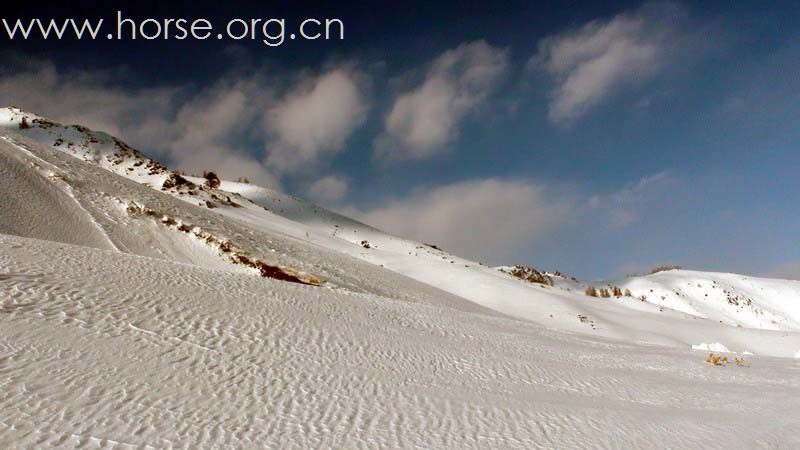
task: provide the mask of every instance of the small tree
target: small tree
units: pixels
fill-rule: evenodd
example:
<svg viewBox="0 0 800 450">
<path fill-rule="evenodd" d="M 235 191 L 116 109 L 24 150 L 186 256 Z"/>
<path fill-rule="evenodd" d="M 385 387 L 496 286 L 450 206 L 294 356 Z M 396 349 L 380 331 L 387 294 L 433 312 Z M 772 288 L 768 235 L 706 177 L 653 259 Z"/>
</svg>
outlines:
<svg viewBox="0 0 800 450">
<path fill-rule="evenodd" d="M 585 290 L 585 294 L 588 296 L 593 297 L 597 297 L 598 295 L 597 289 L 595 287 L 591 286 L 590 286 Z"/>
<path fill-rule="evenodd" d="M 615 297 L 621 297 L 622 295 L 622 290 L 617 286 L 613 286 L 612 290 Z"/>
<path fill-rule="evenodd" d="M 607 288 L 603 288 L 599 290 L 600 294 L 600 297 L 605 298 L 609 298 L 611 295 Z"/>
</svg>

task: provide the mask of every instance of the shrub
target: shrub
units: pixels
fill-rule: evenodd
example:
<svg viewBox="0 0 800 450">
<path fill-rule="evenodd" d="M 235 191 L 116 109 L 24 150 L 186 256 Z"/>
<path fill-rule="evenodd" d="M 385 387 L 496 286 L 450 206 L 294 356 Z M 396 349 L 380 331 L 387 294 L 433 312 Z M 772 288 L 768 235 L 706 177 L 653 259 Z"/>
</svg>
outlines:
<svg viewBox="0 0 800 450">
<path fill-rule="evenodd" d="M 177 222 L 172 218 L 167 216 L 163 216 L 161 219 L 161 223 L 168 226 L 173 226 L 177 224 Z"/>
<path fill-rule="evenodd" d="M 599 290 L 600 297 L 605 298 L 609 298 L 611 295 L 607 288 L 603 288 Z"/>
<path fill-rule="evenodd" d="M 206 180 L 205 185 L 211 188 L 218 188 L 220 185 L 220 178 L 213 172 L 208 171 L 204 171 L 203 176 Z"/>
<path fill-rule="evenodd" d="M 620 288 L 617 286 L 613 286 L 612 289 L 613 295 L 616 297 L 620 297 L 623 295 L 622 292 L 621 288 Z"/>
<path fill-rule="evenodd" d="M 551 277 L 545 273 L 534 268 L 521 265 L 516 265 L 509 271 L 502 270 L 515 277 L 528 282 L 541 284 L 553 287 L 554 283 Z"/>
<path fill-rule="evenodd" d="M 706 360 L 706 363 L 711 364 L 717 366 L 725 366 L 728 364 L 728 360 L 727 356 L 723 356 L 717 355 L 713 353 L 709 353 L 709 355 Z"/>
<path fill-rule="evenodd" d="M 162 185 L 162 190 L 170 189 L 182 186 L 186 186 L 190 188 L 195 186 L 194 184 L 182 176 L 178 174 L 173 172 L 167 177 Z"/>
<path fill-rule="evenodd" d="M 20 122 L 19 127 L 21 129 L 28 129 L 30 128 L 30 124 L 28 123 L 27 119 L 28 118 L 23 116 Z"/>
<path fill-rule="evenodd" d="M 744 357 L 734 357 L 735 364 L 740 367 L 747 367 Z"/>
<path fill-rule="evenodd" d="M 597 297 L 598 295 L 597 289 L 595 287 L 591 286 L 590 286 L 585 290 L 585 294 L 588 296 L 593 297 Z"/>
<path fill-rule="evenodd" d="M 652 268 L 648 273 L 648 275 L 650 275 L 661 272 L 665 271 L 676 270 L 680 270 L 683 268 L 679 265 L 662 265 Z"/>
</svg>

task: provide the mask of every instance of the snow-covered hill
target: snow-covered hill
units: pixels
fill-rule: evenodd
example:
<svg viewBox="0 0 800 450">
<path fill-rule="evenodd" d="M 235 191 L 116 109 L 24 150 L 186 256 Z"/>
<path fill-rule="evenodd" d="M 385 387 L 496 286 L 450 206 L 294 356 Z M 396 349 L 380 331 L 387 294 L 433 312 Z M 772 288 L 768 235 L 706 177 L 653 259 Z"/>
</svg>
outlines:
<svg viewBox="0 0 800 450">
<path fill-rule="evenodd" d="M 26 236 L 125 251 L 214 268 L 253 271 L 309 283 L 386 295 L 396 295 L 396 288 L 373 284 L 389 276 L 408 283 L 407 277 L 450 294 L 446 303 L 464 309 L 489 310 L 560 330 L 646 343 L 691 346 L 704 342 L 719 343 L 734 351 L 790 357 L 800 351 L 798 336 L 765 331 L 800 331 L 800 282 L 750 278 L 736 275 L 675 271 L 611 282 L 586 283 L 552 274 L 550 284 L 526 282 L 500 268 L 491 268 L 450 254 L 433 246 L 399 238 L 289 195 L 246 183 L 212 180 L 180 174 L 151 159 L 114 137 L 79 126 L 66 126 L 26 112 L 9 108 L 0 110 L 0 125 L 7 131 L 4 140 L 14 148 L 6 158 L 33 157 L 52 181 L 36 188 L 50 191 L 34 200 L 48 199 L 52 205 L 39 206 L 50 214 L 59 210 L 72 225 L 64 226 L 60 217 L 53 217 L 54 229 L 31 230 Z M 9 205 L 7 217 L 23 212 L 33 216 L 29 221 L 36 223 L 44 215 L 34 208 Z M 586 296 L 589 285 L 612 292 L 614 286 L 629 295 Z M 22 234 L 13 228 L 29 220 L 6 220 L 9 234 Z M 344 258 L 366 262 L 349 269 L 338 260 Z M 88 238 L 81 232 L 89 222 L 93 243 L 73 241 Z M 119 176 L 137 183 L 118 187 Z M 42 184 L 41 178 L 29 177 L 28 183 Z M 26 185 L 16 191 L 27 192 L 34 188 Z M 26 171 L 9 162 L 18 174 Z M 25 194 L 12 196 L 25 203 Z M 366 270 L 371 274 L 367 280 L 360 276 Z"/>
<path fill-rule="evenodd" d="M 695 316 L 720 321 L 728 325 L 773 330 L 800 331 L 800 282 L 787 280 L 766 279 L 734 274 L 703 272 L 680 270 L 669 270 L 643 277 L 633 277 L 620 282 L 620 287 L 629 289 L 634 296 L 642 298 L 648 302 L 687 313 Z"/>
<path fill-rule="evenodd" d="M 152 160 L 115 137 L 78 126 L 66 126 L 13 108 L 0 109 L 0 382 L 0 444 L 7 446 L 100 446 L 207 447 L 212 446 L 257 447 L 285 442 L 301 447 L 350 447 L 359 442 L 392 447 L 650 447 L 653 442 L 636 433 L 645 431 L 665 445 L 686 448 L 792 444 L 791 437 L 776 432 L 794 418 L 791 399 L 784 408 L 775 406 L 798 391 L 793 360 L 768 358 L 800 356 L 800 282 L 678 270 L 608 282 L 585 282 L 562 275 L 523 268 L 492 268 L 450 254 L 434 246 L 396 237 L 298 198 L 250 184 L 180 174 Z M 752 366 L 720 369 L 706 365 L 693 347 L 745 353 Z M 756 419 L 761 429 L 742 433 Z"/>
</svg>

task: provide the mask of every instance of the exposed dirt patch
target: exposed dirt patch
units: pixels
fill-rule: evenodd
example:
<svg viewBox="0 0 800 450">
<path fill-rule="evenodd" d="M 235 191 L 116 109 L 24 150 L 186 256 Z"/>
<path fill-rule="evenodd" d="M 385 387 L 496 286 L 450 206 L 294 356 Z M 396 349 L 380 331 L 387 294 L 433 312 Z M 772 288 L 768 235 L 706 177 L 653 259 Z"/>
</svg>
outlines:
<svg viewBox="0 0 800 450">
<path fill-rule="evenodd" d="M 218 237 L 204 230 L 198 226 L 182 222 L 166 215 L 160 214 L 153 210 L 136 204 L 132 203 L 127 208 L 128 214 L 134 217 L 149 217 L 154 219 L 162 225 L 179 232 L 190 234 L 209 245 L 217 248 L 222 256 L 227 258 L 231 263 L 242 265 L 256 269 L 262 277 L 306 285 L 321 286 L 321 282 L 312 276 L 303 276 L 291 269 L 274 266 L 251 256 L 244 250 L 236 246 L 229 240 Z"/>
</svg>

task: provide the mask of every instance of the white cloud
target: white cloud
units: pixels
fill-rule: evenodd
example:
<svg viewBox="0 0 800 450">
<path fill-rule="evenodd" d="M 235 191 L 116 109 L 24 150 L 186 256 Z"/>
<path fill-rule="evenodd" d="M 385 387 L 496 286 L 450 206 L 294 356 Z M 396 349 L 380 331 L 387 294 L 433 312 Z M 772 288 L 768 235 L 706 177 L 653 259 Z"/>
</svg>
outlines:
<svg viewBox="0 0 800 450">
<path fill-rule="evenodd" d="M 643 178 L 637 182 L 609 195 L 597 195 L 590 197 L 588 203 L 591 209 L 607 214 L 609 224 L 615 228 L 623 228 L 639 220 L 639 210 L 645 206 L 648 199 L 656 193 L 661 192 L 673 181 L 668 172 L 660 172 Z"/>
<path fill-rule="evenodd" d="M 152 89 L 119 89 L 119 73 L 108 71 L 60 71 L 48 60 L 22 60 L 25 68 L 11 74 L 0 75 L 0 97 L 14 105 L 60 122 L 79 124 L 117 136 L 155 158 L 166 158 L 173 167 L 191 172 L 213 170 L 227 178 L 247 177 L 256 183 L 271 187 L 279 187 L 279 177 L 292 173 L 300 167 L 314 166 L 327 156 L 339 151 L 354 129 L 363 123 L 367 108 L 362 85 L 365 79 L 354 70 L 339 68 L 301 82 L 278 101 L 278 94 L 259 76 L 228 76 L 211 86 L 194 89 L 171 87 Z"/>
<path fill-rule="evenodd" d="M 433 61 L 422 84 L 417 87 L 398 96 L 385 119 L 385 131 L 376 141 L 377 155 L 387 160 L 424 159 L 444 150 L 458 136 L 461 122 L 467 115 L 475 111 L 486 99 L 508 70 L 508 51 L 490 46 L 483 40 L 461 45 L 442 54 Z"/>
<path fill-rule="evenodd" d="M 313 79 L 302 81 L 279 102 L 268 110 L 265 122 L 265 128 L 270 137 L 269 152 L 266 160 L 268 165 L 280 171 L 295 171 L 314 164 L 324 157 L 339 152 L 354 130 L 364 122 L 368 108 L 363 85 L 365 81 L 363 76 L 351 70 L 343 68 L 336 68 Z"/>
<path fill-rule="evenodd" d="M 154 158 L 167 158 L 173 167 L 197 173 L 205 169 L 214 170 L 224 177 L 235 178 L 245 176 L 257 183 L 272 187 L 279 186 L 276 177 L 244 149 L 233 144 L 245 131 L 258 115 L 258 108 L 269 101 L 268 91 L 253 79 L 243 80 L 225 79 L 216 85 L 199 91 L 184 101 L 178 101 L 182 90 L 174 87 L 151 89 L 123 89 L 115 87 L 116 73 L 109 71 L 82 71 L 60 72 L 50 61 L 28 61 L 26 68 L 13 74 L 0 76 L 0 97 L 26 110 L 69 124 L 79 124 L 117 136 Z"/>
<path fill-rule="evenodd" d="M 605 21 L 592 21 L 579 28 L 548 37 L 539 42 L 538 52 L 529 62 L 529 68 L 543 68 L 557 83 L 549 109 L 549 117 L 552 122 L 561 124 L 568 123 L 582 115 L 614 91 L 628 85 L 646 80 L 652 77 L 668 63 L 679 41 L 676 37 L 683 11 L 673 4 L 650 4 L 636 11 L 623 13 Z"/>
<path fill-rule="evenodd" d="M 315 199 L 334 202 L 342 200 L 346 196 L 348 189 L 348 183 L 346 179 L 332 175 L 320 179 L 310 185 L 307 192 Z"/>
<path fill-rule="evenodd" d="M 0 76 L 0 98 L 18 107 L 62 122 L 80 124 L 115 135 L 122 136 L 139 144 L 154 144 L 153 135 L 161 136 L 168 125 L 162 118 L 169 110 L 177 90 L 173 88 L 141 89 L 134 92 L 108 86 L 113 74 L 101 71 L 93 72 L 82 71 L 60 72 L 50 61 L 36 60 L 24 60 L 24 69 Z"/>
<path fill-rule="evenodd" d="M 252 150 L 242 147 L 239 143 L 245 140 L 260 117 L 261 108 L 271 103 L 272 93 L 257 81 L 252 79 L 234 80 L 225 79 L 216 85 L 199 92 L 193 99 L 183 104 L 176 116 L 174 123 L 174 135 L 168 144 L 168 150 L 172 160 L 182 169 L 194 173 L 199 173 L 205 170 L 213 170 L 224 178 L 235 179 L 239 177 L 246 177 L 256 184 L 269 187 L 279 187 L 278 177 L 256 157 L 251 154 Z"/>
<path fill-rule="evenodd" d="M 515 249 L 528 248 L 556 227 L 568 220 L 572 213 L 573 202 L 565 196 L 553 197 L 544 187 L 525 181 L 496 179 L 492 178 L 466 181 L 419 192 L 406 199 L 391 202 L 384 206 L 362 214 L 362 219 L 367 223 L 392 233 L 424 242 L 433 243 L 457 254 L 478 259 L 486 258 L 497 261 L 503 260 L 511 255 Z"/>
</svg>

